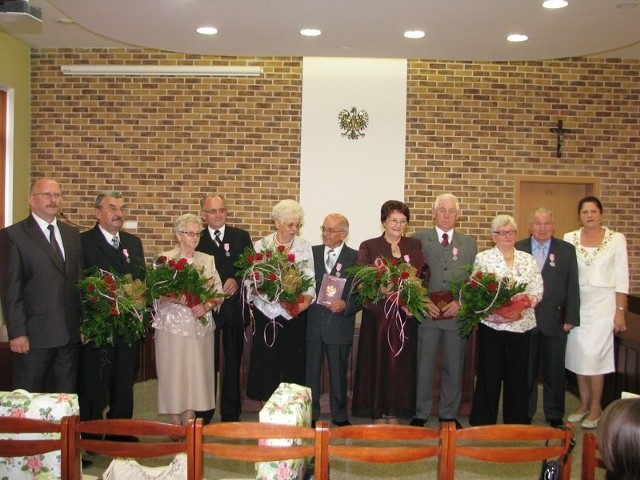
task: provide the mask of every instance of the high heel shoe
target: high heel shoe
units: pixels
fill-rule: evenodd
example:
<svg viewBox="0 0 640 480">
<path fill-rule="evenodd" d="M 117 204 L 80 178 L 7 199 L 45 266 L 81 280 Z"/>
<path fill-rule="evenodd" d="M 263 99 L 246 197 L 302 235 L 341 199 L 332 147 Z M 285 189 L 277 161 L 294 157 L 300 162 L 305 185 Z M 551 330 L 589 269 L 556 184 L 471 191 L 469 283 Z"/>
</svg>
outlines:
<svg viewBox="0 0 640 480">
<path fill-rule="evenodd" d="M 601 416 L 594 420 L 590 420 L 585 418 L 581 423 L 581 427 L 584 429 L 593 429 L 597 428 Z"/>
<path fill-rule="evenodd" d="M 572 423 L 578 423 L 583 421 L 591 411 L 588 410 L 583 413 L 574 413 L 570 414 L 567 418 L 567 422 L 568 421 Z"/>
</svg>

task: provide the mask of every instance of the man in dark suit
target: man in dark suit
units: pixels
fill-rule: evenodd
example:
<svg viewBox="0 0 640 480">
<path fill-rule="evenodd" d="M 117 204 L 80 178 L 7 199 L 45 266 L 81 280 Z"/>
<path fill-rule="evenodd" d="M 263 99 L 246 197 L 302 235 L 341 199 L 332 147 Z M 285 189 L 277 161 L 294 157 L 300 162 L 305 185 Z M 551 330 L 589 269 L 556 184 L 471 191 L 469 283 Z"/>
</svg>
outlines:
<svg viewBox="0 0 640 480">
<path fill-rule="evenodd" d="M 0 231 L 0 298 L 7 325 L 13 368 L 13 387 L 35 392 L 75 392 L 78 362 L 80 305 L 77 284 L 82 272 L 80 239 L 78 230 L 56 220 L 61 204 L 61 191 L 57 182 L 49 177 L 35 180 L 31 187 L 29 201 L 31 215 L 25 219 Z"/>
<path fill-rule="evenodd" d="M 121 336 L 116 334 L 113 345 L 106 344 L 98 348 L 92 341 L 82 344 L 78 383 L 80 414 L 82 420 L 102 419 L 105 406 L 109 405 L 108 418 L 133 418 L 133 387 L 137 365 L 137 358 L 139 342 L 134 342 L 129 347 Z M 96 267 L 113 273 L 119 276 L 131 274 L 133 278 L 143 279 L 145 272 L 143 247 L 139 238 L 122 230 L 125 218 L 125 205 L 121 193 L 112 191 L 98 194 L 95 201 L 95 215 L 97 222 L 94 228 L 80 234 L 84 264 L 87 272 L 93 274 Z M 132 317 L 130 321 L 139 321 Z"/>
<path fill-rule="evenodd" d="M 240 366 L 243 350 L 245 325 L 240 292 L 240 281 L 237 277 L 237 268 L 233 265 L 245 248 L 252 245 L 249 233 L 244 230 L 226 225 L 227 215 L 227 208 L 222 196 L 208 196 L 201 201 L 201 214 L 208 227 L 203 232 L 196 250 L 215 256 L 215 264 L 223 285 L 223 291 L 227 297 L 218 312 L 213 312 L 216 325 L 216 346 L 220 345 L 219 337 L 221 332 L 224 364 L 222 375 L 221 396 L 220 405 L 221 421 L 239 421 L 241 412 L 240 379 Z M 213 411 L 197 413 L 208 423 L 213 415 Z"/>
<path fill-rule="evenodd" d="M 543 365 L 543 406 L 546 421 L 554 427 L 562 424 L 565 410 L 565 354 L 568 332 L 575 326 L 579 325 L 579 314 L 580 304 L 577 262 L 575 248 L 567 242 L 553 237 L 554 230 L 553 215 L 549 209 L 540 208 L 531 213 L 529 226 L 532 236 L 514 243 L 516 249 L 532 254 L 538 263 L 543 278 L 544 292 L 542 300 L 535 306 L 536 322 L 537 326 L 533 329 L 530 338 L 530 388 L 529 417 L 532 418 L 537 409 L 537 380 L 540 361 Z"/>
<path fill-rule="evenodd" d="M 439 421 L 456 421 L 462 390 L 461 382 L 464 364 L 465 348 L 465 339 L 459 335 L 459 327 L 456 317 L 460 308 L 458 301 L 446 292 L 450 292 L 453 282 L 460 280 L 468 275 L 467 267 L 473 263 L 477 252 L 477 244 L 474 238 L 454 230 L 459 213 L 459 202 L 455 196 L 449 193 L 440 195 L 436 198 L 432 211 L 435 227 L 417 232 L 413 236 L 421 241 L 430 271 L 428 289 L 434 299 L 441 298 L 427 304 L 431 316 L 423 320 L 418 329 L 417 364 L 416 414 L 410 424 L 414 426 L 424 426 L 431 412 L 433 395 L 433 379 L 436 367 L 436 353 L 440 350 L 442 359 L 439 410 Z"/>
<path fill-rule="evenodd" d="M 330 410 L 333 422 L 337 426 L 349 425 L 347 406 L 347 381 L 348 359 L 353 341 L 355 316 L 360 307 L 351 291 L 351 279 L 346 277 L 345 270 L 357 264 L 357 251 L 349 247 L 344 243 L 349 231 L 349 223 L 343 215 L 333 213 L 326 217 L 321 228 L 323 244 L 312 247 L 313 252 L 316 290 L 319 297 L 325 273 L 335 276 L 347 278 L 341 297 L 326 305 L 314 302 L 309 308 L 306 341 L 306 384 L 312 389 L 312 419 L 315 424 L 320 415 L 320 379 L 325 354 L 328 361 L 330 392 Z"/>
</svg>

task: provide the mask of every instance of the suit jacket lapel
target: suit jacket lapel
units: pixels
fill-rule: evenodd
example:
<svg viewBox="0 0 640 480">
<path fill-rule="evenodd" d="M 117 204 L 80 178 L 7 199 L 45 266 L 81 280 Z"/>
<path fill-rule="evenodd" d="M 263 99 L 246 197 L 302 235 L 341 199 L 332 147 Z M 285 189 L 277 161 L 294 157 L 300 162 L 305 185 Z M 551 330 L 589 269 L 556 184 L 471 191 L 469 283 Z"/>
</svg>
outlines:
<svg viewBox="0 0 640 480">
<path fill-rule="evenodd" d="M 65 263 L 53 249 L 48 237 L 42 230 L 33 216 L 29 216 L 30 220 L 28 227 L 31 232 L 29 236 L 38 242 L 43 250 L 47 252 L 47 255 L 51 258 L 55 265 L 61 272 L 65 273 Z M 61 229 L 59 229 L 64 245 L 64 234 Z"/>
</svg>

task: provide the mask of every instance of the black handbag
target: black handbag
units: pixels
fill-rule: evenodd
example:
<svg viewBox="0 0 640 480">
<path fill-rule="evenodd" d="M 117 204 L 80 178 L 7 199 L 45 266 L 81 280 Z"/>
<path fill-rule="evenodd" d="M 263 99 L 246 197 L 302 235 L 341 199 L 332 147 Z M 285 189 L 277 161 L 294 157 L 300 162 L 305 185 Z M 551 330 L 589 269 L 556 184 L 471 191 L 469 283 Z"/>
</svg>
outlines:
<svg viewBox="0 0 640 480">
<path fill-rule="evenodd" d="M 553 460 L 543 460 L 541 469 L 540 480 L 560 480 L 562 471 L 563 468 L 575 446 L 576 442 L 574 434 L 572 435 L 567 450 L 561 458 Z"/>
</svg>

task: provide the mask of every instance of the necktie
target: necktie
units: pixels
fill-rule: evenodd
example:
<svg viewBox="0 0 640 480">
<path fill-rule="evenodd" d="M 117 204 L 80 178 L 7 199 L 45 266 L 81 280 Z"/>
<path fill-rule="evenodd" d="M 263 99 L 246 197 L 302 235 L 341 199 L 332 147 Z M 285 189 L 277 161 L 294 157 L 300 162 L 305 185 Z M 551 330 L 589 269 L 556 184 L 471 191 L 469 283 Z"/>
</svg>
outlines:
<svg viewBox="0 0 640 480">
<path fill-rule="evenodd" d="M 213 240 L 217 247 L 220 247 L 221 243 L 220 234 L 221 233 L 219 230 L 215 230 L 214 232 L 214 236 Z"/>
<path fill-rule="evenodd" d="M 538 266 L 540 271 L 542 271 L 545 261 L 546 261 L 545 246 L 544 244 L 538 244 L 535 257 Z"/>
<path fill-rule="evenodd" d="M 64 256 L 59 244 L 55 236 L 55 227 L 52 225 L 48 225 L 49 235 L 49 240 L 52 247 L 54 251 L 62 260 L 64 263 Z"/>
<path fill-rule="evenodd" d="M 119 243 L 120 243 L 118 235 L 116 235 L 112 237 L 112 244 L 114 248 L 118 249 L 119 247 Z"/>
<path fill-rule="evenodd" d="M 443 233 L 441 243 L 442 247 L 447 247 L 449 244 L 448 234 L 447 233 Z"/>
<path fill-rule="evenodd" d="M 335 264 L 335 251 L 332 249 L 330 249 L 327 254 L 327 258 L 325 264 L 327 273 L 330 273 L 333 268 Z"/>
</svg>

